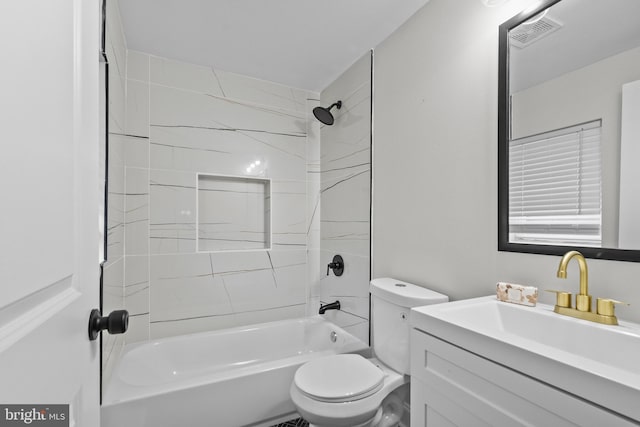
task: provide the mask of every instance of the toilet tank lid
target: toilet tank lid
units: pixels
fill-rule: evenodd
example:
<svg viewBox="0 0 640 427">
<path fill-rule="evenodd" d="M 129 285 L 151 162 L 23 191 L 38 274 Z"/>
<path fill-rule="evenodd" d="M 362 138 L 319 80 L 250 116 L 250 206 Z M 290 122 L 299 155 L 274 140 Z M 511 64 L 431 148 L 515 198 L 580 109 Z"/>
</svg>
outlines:
<svg viewBox="0 0 640 427">
<path fill-rule="evenodd" d="M 440 303 L 448 301 L 448 296 L 417 285 L 390 278 L 377 278 L 370 281 L 370 291 L 372 295 L 402 307 L 412 307 Z"/>
</svg>

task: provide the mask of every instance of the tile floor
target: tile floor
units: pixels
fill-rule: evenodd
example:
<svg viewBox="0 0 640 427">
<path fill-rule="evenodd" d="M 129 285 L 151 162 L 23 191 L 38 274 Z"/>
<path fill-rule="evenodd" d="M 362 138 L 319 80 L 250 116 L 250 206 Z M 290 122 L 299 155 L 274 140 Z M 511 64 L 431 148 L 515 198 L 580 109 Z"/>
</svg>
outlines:
<svg viewBox="0 0 640 427">
<path fill-rule="evenodd" d="M 298 419 L 289 420 L 289 421 L 272 426 L 273 427 L 308 427 L 309 423 L 303 419 L 302 418 L 298 418 Z"/>
</svg>

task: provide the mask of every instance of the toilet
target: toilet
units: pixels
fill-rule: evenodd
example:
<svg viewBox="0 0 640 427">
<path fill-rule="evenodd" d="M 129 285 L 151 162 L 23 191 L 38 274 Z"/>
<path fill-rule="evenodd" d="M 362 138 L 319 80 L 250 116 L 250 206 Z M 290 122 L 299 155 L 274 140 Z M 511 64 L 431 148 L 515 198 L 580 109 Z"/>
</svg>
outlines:
<svg viewBox="0 0 640 427">
<path fill-rule="evenodd" d="M 403 401 L 408 394 L 410 361 L 409 340 L 409 312 L 411 307 L 447 302 L 448 296 L 415 285 L 390 278 L 380 278 L 370 281 L 371 305 L 371 317 L 373 358 L 368 359 L 356 354 L 340 354 L 319 358 L 306 363 L 297 370 L 290 389 L 290 396 L 300 415 L 309 422 L 311 427 L 389 427 L 397 425 L 404 411 Z"/>
</svg>

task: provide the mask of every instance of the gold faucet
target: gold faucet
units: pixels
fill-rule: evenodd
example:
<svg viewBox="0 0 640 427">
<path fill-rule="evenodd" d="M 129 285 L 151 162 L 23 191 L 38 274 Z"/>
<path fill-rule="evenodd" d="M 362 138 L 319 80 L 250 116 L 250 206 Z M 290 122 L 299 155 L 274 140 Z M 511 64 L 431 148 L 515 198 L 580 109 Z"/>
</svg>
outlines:
<svg viewBox="0 0 640 427">
<path fill-rule="evenodd" d="M 572 297 L 571 293 L 559 291 L 551 291 L 557 294 L 556 304 L 553 312 L 581 319 L 609 325 L 619 325 L 614 312 L 614 304 L 619 304 L 623 302 L 610 299 L 600 298 L 597 299 L 597 311 L 592 313 L 592 298 L 588 293 L 588 270 L 586 261 L 583 255 L 577 251 L 568 251 L 562 258 L 559 265 L 557 273 L 557 278 L 567 278 L 567 266 L 571 259 L 575 258 L 578 262 L 580 273 L 580 290 L 576 297 L 576 307 L 572 308 Z"/>
<path fill-rule="evenodd" d="M 562 258 L 559 265 L 556 277 L 564 279 L 567 277 L 567 265 L 572 258 L 575 258 L 578 262 L 580 274 L 580 290 L 578 295 L 576 295 L 576 309 L 580 311 L 587 312 L 591 312 L 591 297 L 588 293 L 588 270 L 586 261 L 583 255 L 577 251 L 568 251 Z"/>
</svg>

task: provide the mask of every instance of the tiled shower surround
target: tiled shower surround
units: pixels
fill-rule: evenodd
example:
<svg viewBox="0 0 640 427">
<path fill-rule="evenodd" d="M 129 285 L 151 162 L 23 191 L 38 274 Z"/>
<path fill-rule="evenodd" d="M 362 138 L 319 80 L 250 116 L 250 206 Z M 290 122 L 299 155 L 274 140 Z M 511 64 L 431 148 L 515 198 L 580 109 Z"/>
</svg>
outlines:
<svg viewBox="0 0 640 427">
<path fill-rule="evenodd" d="M 132 317 L 126 340 L 130 342 L 294 317 L 305 316 L 308 297 L 307 272 L 307 253 L 314 214 L 307 191 L 309 180 L 319 180 L 317 174 L 308 173 L 308 166 L 319 163 L 311 157 L 318 142 L 318 126 L 308 122 L 308 111 L 318 103 L 318 94 L 129 50 L 127 73 L 127 125 L 125 221 L 125 304 Z M 261 200 L 260 215 L 256 217 L 256 200 Z M 268 188 L 269 192 L 256 197 L 259 188 Z"/>
<path fill-rule="evenodd" d="M 366 342 L 369 336 L 369 261 L 371 57 L 368 53 L 321 94 L 126 49 L 122 35 L 122 49 L 112 55 L 120 61 L 122 71 L 111 83 L 111 104 L 117 104 L 111 158 L 120 177 L 110 189 L 110 206 L 119 209 L 118 227 L 109 237 L 119 241 L 121 257 L 109 280 L 116 295 L 119 285 L 125 290 L 123 299 L 113 298 L 112 309 L 118 309 L 118 300 L 131 313 L 129 331 L 123 336 L 126 343 L 316 314 L 320 303 L 340 299 L 343 310 L 325 315 Z M 339 98 L 344 102 L 333 127 L 322 126 L 310 112 L 318 105 L 327 106 Z M 344 256 L 346 268 L 343 277 L 326 276 L 326 266 L 336 252 Z"/>
<path fill-rule="evenodd" d="M 120 20 L 117 2 L 108 1 L 105 37 L 105 50 L 108 60 L 109 80 L 108 118 L 109 140 L 108 197 L 107 226 L 107 256 L 103 270 L 103 314 L 124 307 L 124 276 L 125 260 L 124 256 L 125 174 L 125 110 L 126 43 Z M 124 336 L 104 333 L 102 339 L 103 358 L 102 362 L 103 382 L 108 382 L 113 364 L 124 342 Z"/>
<path fill-rule="evenodd" d="M 321 106 L 329 106 L 339 100 L 343 101 L 341 109 L 332 109 L 336 122 L 331 126 L 321 125 L 321 158 L 320 249 L 314 248 L 321 265 L 320 277 L 313 282 L 310 308 L 317 313 L 318 302 L 329 303 L 339 299 L 341 305 L 341 311 L 327 311 L 326 317 L 366 342 L 369 338 L 370 228 L 371 158 L 371 114 L 372 88 L 371 75 L 372 55 L 368 52 L 321 93 Z M 343 257 L 345 265 L 344 274 L 338 278 L 332 273 L 326 276 L 326 267 L 336 253 Z"/>
</svg>

